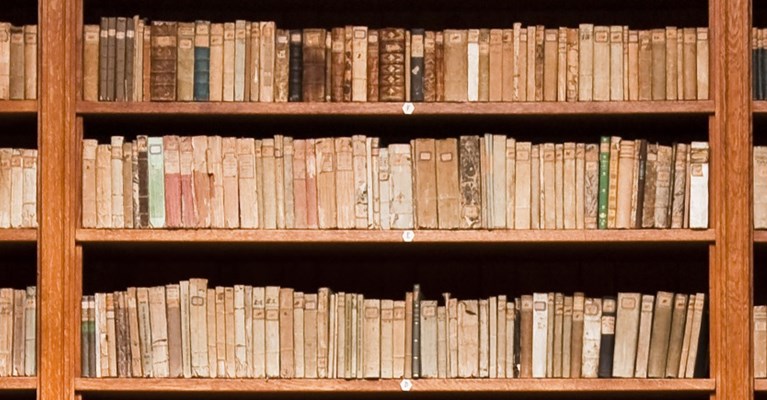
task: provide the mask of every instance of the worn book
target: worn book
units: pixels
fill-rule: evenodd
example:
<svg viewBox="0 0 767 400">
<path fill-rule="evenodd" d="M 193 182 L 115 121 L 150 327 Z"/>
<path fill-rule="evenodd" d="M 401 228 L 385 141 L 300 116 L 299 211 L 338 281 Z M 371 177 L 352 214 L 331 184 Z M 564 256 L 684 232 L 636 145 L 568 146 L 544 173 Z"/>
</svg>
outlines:
<svg viewBox="0 0 767 400">
<path fill-rule="evenodd" d="M 176 83 L 177 62 L 177 22 L 153 21 L 151 29 L 151 101 L 176 101 L 177 81 Z"/>
</svg>

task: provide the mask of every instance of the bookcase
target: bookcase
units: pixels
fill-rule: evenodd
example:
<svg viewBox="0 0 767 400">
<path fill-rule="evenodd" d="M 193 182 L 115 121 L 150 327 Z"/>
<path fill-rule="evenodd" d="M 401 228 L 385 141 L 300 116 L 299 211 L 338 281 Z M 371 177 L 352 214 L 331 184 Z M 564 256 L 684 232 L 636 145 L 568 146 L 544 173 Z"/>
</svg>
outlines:
<svg viewBox="0 0 767 400">
<path fill-rule="evenodd" d="M 758 129 L 767 105 L 751 101 L 750 36 L 752 5 L 748 0 L 616 1 L 594 0 L 572 4 L 551 0 L 524 2 L 347 1 L 270 0 L 256 4 L 240 0 L 199 1 L 185 0 L 39 0 L 37 18 L 31 1 L 13 0 L 13 20 L 39 21 L 39 101 L 0 102 L 0 127 L 26 132 L 23 137 L 3 136 L 10 147 L 17 140 L 27 145 L 37 119 L 39 159 L 39 230 L 0 231 L 0 243 L 11 255 L 10 284 L 30 284 L 36 240 L 39 323 L 38 379 L 0 378 L 0 397 L 30 396 L 35 388 L 39 399 L 127 397 L 169 398 L 190 395 L 205 398 L 235 395 L 320 397 L 332 395 L 405 397 L 398 380 L 80 379 L 80 295 L 99 290 L 117 290 L 125 286 L 160 284 L 197 275 L 227 284 L 256 279 L 308 289 L 335 282 L 344 288 L 386 296 L 398 295 L 414 282 L 421 282 L 433 298 L 441 289 L 476 298 L 498 291 L 585 290 L 598 295 L 624 290 L 705 290 L 710 300 L 710 371 L 708 379 L 504 379 L 416 380 L 412 390 L 438 397 L 474 397 L 479 394 L 498 395 L 640 397 L 647 396 L 746 399 L 767 388 L 765 382 L 754 383 L 751 364 L 751 309 L 754 293 L 753 253 L 767 238 L 752 231 L 751 147 L 752 119 Z M 710 230 L 494 231 L 416 231 L 413 243 L 403 243 L 402 231 L 116 230 L 80 229 L 80 139 L 107 137 L 111 134 L 218 132 L 259 137 L 284 132 L 348 135 L 360 131 L 385 137 L 445 136 L 496 131 L 535 140 L 557 140 L 573 137 L 588 140 L 617 131 L 631 136 L 670 140 L 707 140 L 711 143 Z M 708 26 L 710 30 L 710 101 L 677 101 L 546 103 L 416 103 L 414 115 L 404 115 L 401 103 L 99 103 L 80 100 L 82 26 L 104 15 L 137 15 L 170 20 L 272 19 L 287 27 L 356 25 L 440 28 L 506 26 L 513 22 L 574 26 L 580 22 L 629 24 L 636 27 Z M 673 139 L 654 132 L 679 132 Z"/>
</svg>

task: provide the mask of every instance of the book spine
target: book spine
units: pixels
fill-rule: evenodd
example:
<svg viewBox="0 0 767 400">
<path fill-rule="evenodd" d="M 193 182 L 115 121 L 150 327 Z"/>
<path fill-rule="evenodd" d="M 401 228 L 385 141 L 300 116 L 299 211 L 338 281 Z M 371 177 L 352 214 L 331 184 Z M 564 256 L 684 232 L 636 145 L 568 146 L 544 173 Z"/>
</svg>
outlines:
<svg viewBox="0 0 767 400">
<path fill-rule="evenodd" d="M 601 334 L 599 356 L 598 378 L 609 378 L 613 376 L 613 361 L 615 342 L 616 302 L 615 298 L 610 297 L 602 298 Z"/>
<path fill-rule="evenodd" d="M 151 101 L 172 101 L 176 100 L 177 45 L 177 22 L 171 22 L 153 21 L 151 29 Z"/>
<path fill-rule="evenodd" d="M 411 86 L 410 93 L 411 101 L 416 102 L 424 101 L 424 39 L 425 33 L 424 29 L 412 29 L 411 34 L 410 73 Z"/>
<path fill-rule="evenodd" d="M 600 139 L 599 154 L 599 169 L 598 192 L 598 229 L 607 229 L 608 199 L 609 186 L 610 148 L 610 137 L 604 136 Z"/>
<path fill-rule="evenodd" d="M 291 30 L 289 33 L 290 37 L 289 52 L 289 82 L 288 87 L 289 90 L 288 101 L 293 102 L 298 102 L 302 101 L 303 89 L 302 85 L 303 65 L 303 53 L 302 34 L 300 30 Z"/>
<path fill-rule="evenodd" d="M 194 54 L 194 101 L 210 101 L 210 23 L 207 21 L 197 21 L 195 25 Z"/>
</svg>

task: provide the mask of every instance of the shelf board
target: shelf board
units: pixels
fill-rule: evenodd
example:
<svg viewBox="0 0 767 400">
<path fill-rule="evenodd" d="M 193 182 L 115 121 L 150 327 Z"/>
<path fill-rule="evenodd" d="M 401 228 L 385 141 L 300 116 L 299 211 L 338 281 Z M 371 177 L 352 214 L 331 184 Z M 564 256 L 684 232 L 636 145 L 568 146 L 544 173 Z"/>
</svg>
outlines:
<svg viewBox="0 0 767 400">
<path fill-rule="evenodd" d="M 2 377 L 0 380 L 0 392 L 5 391 L 22 391 L 35 390 L 37 386 L 37 377 Z"/>
<path fill-rule="evenodd" d="M 76 378 L 75 383 L 75 390 L 79 392 L 175 393 L 203 392 L 262 393 L 314 393 L 318 392 L 351 393 L 375 392 L 380 393 L 402 393 L 399 379 L 368 380 L 320 379 L 208 379 Z M 566 393 L 570 392 L 589 393 L 668 393 L 672 392 L 687 393 L 712 393 L 715 389 L 715 379 L 422 379 L 412 381 L 412 392 L 432 393 L 461 392 Z"/>
<path fill-rule="evenodd" d="M 753 101 L 752 106 L 752 110 L 754 114 L 760 114 L 767 115 L 767 101 L 762 100 L 760 101 Z"/>
<path fill-rule="evenodd" d="M 22 229 L 0 229 L 0 242 L 35 242 L 37 239 L 37 230 L 30 228 L 24 228 Z"/>
<path fill-rule="evenodd" d="M 242 116 L 251 115 L 274 116 L 316 116 L 320 115 L 371 116 L 375 115 L 388 116 L 404 115 L 402 103 L 386 102 L 352 103 L 295 103 L 205 102 L 94 102 L 78 101 L 76 108 L 78 115 L 231 115 Z M 545 115 L 626 115 L 697 114 L 714 114 L 714 103 L 710 100 L 702 101 L 646 101 L 624 102 L 540 102 L 518 103 L 505 102 L 481 103 L 477 102 L 465 103 L 414 103 L 413 115 L 428 116 L 488 116 L 517 115 L 522 116 Z"/>
<path fill-rule="evenodd" d="M 168 243 L 294 243 L 392 243 L 403 242 L 403 231 L 363 230 L 255 230 L 193 229 L 171 230 L 162 229 L 152 230 L 122 229 L 77 229 L 76 240 L 83 243 L 151 242 Z M 614 242 L 627 243 L 702 243 L 713 242 L 715 238 L 714 230 L 696 230 L 676 229 L 658 230 L 649 229 L 645 230 L 457 230 L 453 231 L 441 230 L 415 230 L 412 242 L 429 243 L 610 243 Z"/>
<path fill-rule="evenodd" d="M 754 384 L 754 388 L 755 392 L 767 392 L 767 379 L 755 379 Z"/>
<path fill-rule="evenodd" d="M 38 108 L 38 104 L 37 100 L 0 100 L 0 115 L 17 115 L 32 114 L 36 113 Z"/>
<path fill-rule="evenodd" d="M 767 230 L 754 230 L 753 235 L 753 241 L 756 243 L 767 243 Z"/>
</svg>

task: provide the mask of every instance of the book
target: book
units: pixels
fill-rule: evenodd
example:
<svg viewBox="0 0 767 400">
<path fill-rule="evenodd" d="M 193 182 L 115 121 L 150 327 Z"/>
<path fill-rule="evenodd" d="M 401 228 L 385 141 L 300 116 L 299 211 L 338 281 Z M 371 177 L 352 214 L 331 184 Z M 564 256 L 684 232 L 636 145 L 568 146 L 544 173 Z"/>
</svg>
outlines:
<svg viewBox="0 0 767 400">
<path fill-rule="evenodd" d="M 616 301 L 614 297 L 603 297 L 602 302 L 601 331 L 601 336 L 599 348 L 598 377 L 603 378 L 607 378 L 612 377 L 613 363 L 616 335 L 615 327 L 616 321 Z"/>
<path fill-rule="evenodd" d="M 642 298 L 641 294 L 637 293 L 618 293 L 617 308 L 615 323 L 615 342 L 612 375 L 614 377 L 622 377 L 627 378 L 634 377 L 639 329 Z"/>
<path fill-rule="evenodd" d="M 151 73 L 150 77 L 151 85 L 151 101 L 172 101 L 176 99 L 177 45 L 177 22 L 153 21 L 151 28 Z"/>
<path fill-rule="evenodd" d="M 668 354 L 669 340 L 672 324 L 672 315 L 673 293 L 665 292 L 657 292 L 655 304 L 652 326 L 647 369 L 647 376 L 652 378 L 663 377 L 665 374 Z"/>
</svg>

